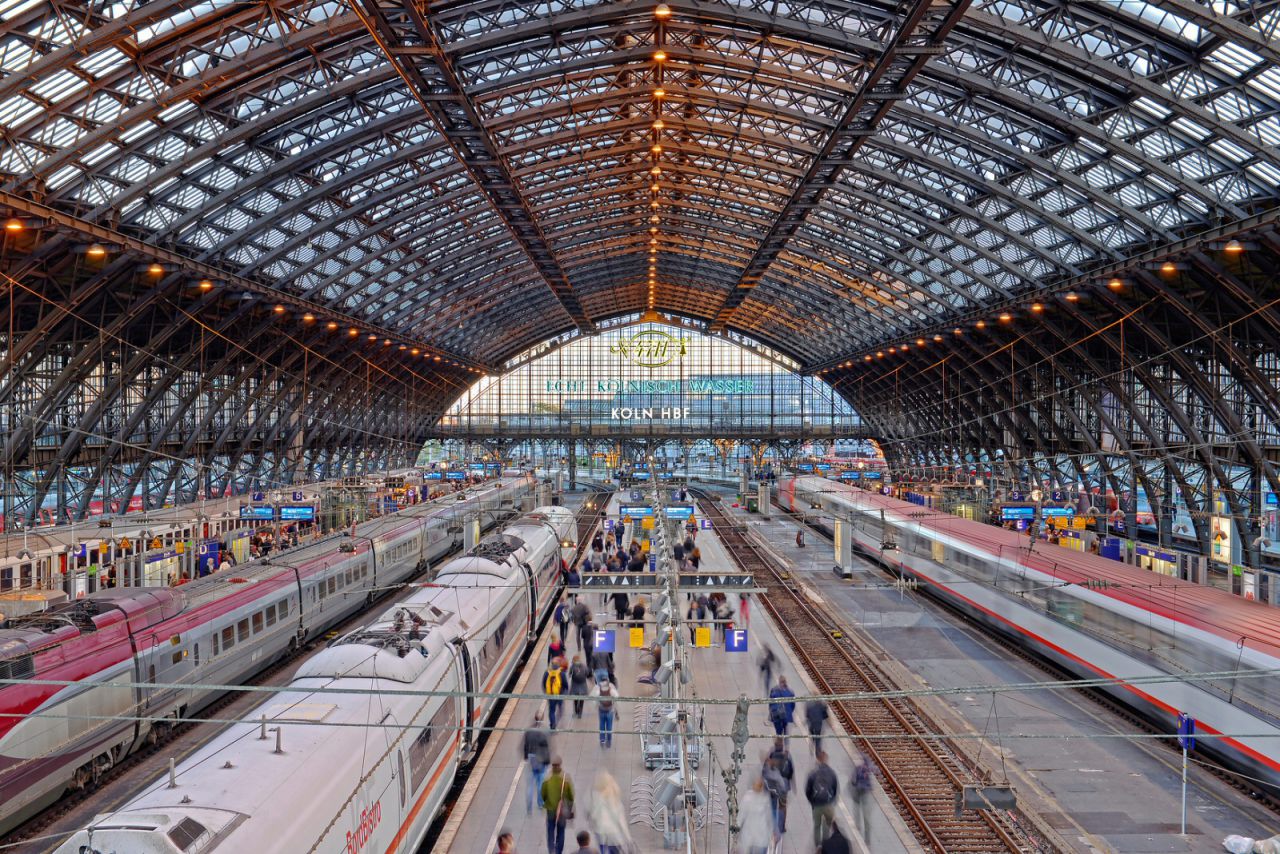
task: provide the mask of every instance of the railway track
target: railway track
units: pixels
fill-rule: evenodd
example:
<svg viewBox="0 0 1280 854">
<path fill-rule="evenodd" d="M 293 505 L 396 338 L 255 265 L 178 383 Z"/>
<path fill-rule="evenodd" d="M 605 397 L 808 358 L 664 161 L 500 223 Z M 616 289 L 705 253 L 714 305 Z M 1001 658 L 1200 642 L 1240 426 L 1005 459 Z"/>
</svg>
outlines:
<svg viewBox="0 0 1280 854">
<path fill-rule="evenodd" d="M 965 852 L 1044 852 L 1059 850 L 1040 833 L 1031 820 L 1017 810 L 956 811 L 956 799 L 966 785 L 990 783 L 988 773 L 970 763 L 963 752 L 933 735 L 943 730 L 910 697 L 836 701 L 830 705 L 849 733 L 870 737 L 860 745 L 877 767 L 884 789 L 921 845 L 939 854 L 961 854 Z M 834 695 L 901 690 L 875 659 L 875 653 L 859 644 L 857 636 L 809 598 L 788 575 L 728 517 L 711 494 L 694 489 L 703 511 L 730 554 L 767 592 L 759 598 L 823 692 Z"/>
</svg>

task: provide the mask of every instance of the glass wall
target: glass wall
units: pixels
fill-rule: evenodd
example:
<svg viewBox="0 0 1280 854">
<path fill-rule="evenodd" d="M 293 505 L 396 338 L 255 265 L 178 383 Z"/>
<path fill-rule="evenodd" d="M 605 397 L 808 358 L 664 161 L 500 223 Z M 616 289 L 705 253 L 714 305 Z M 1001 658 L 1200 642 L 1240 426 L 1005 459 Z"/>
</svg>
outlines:
<svg viewBox="0 0 1280 854">
<path fill-rule="evenodd" d="M 857 414 L 820 379 L 795 373 L 796 363 L 754 344 L 750 349 L 726 339 L 659 323 L 644 321 L 577 338 L 536 358 L 516 358 L 507 374 L 481 379 L 451 408 L 441 422 L 443 428 L 464 433 L 538 433 L 568 435 L 668 434 L 687 435 L 801 434 L 815 437 L 852 435 L 861 427 Z"/>
</svg>

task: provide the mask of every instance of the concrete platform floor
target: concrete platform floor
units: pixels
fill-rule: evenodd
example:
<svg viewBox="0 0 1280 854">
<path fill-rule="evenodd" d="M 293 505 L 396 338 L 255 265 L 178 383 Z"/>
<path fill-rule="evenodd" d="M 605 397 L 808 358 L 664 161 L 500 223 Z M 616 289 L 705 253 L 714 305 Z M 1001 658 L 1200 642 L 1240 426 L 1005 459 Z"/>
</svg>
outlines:
<svg viewBox="0 0 1280 854">
<path fill-rule="evenodd" d="M 437 852 L 491 852 L 501 828 L 514 832 L 519 854 L 546 852 L 545 820 L 536 807 L 528 812 L 526 800 L 530 774 L 520 750 L 523 731 L 543 704 L 524 701 L 509 704 L 496 725 L 505 731 L 489 740 L 453 811 L 429 850 Z M 635 699 L 622 703 L 611 750 L 604 750 L 599 743 L 596 711 L 587 703 L 582 719 L 574 718 L 568 702 L 560 728 L 552 737 L 552 751 L 563 758 L 565 769 L 578 791 L 576 817 L 567 827 L 565 852 L 575 851 L 574 833 L 590 828 L 591 789 L 597 773 L 608 772 L 620 783 L 633 840 L 639 852 L 663 851 L 663 838 L 642 813 L 640 788 L 656 774 L 644 767 L 635 719 L 637 710 L 655 689 L 635 682 L 640 671 L 638 650 L 624 649 L 616 655 L 618 683 L 623 695 Z M 748 626 L 753 651 L 745 654 L 727 653 L 719 646 L 691 650 L 692 682 L 685 687 L 686 696 L 729 700 L 724 704 L 703 706 L 703 730 L 712 734 L 696 775 L 713 792 L 710 822 L 697 831 L 698 851 L 729 851 L 725 785 L 720 773 L 731 764 L 732 743 L 728 737 L 735 711 L 732 701 L 742 695 L 760 699 L 764 694 L 755 657 L 765 643 L 782 657 L 781 671 L 799 695 L 814 691 L 777 638 L 761 608 L 749 608 Z M 794 738 L 791 743 L 797 789 L 788 806 L 787 832 L 775 850 L 779 854 L 812 854 L 811 812 L 802 792 L 804 781 L 814 763 L 806 741 Z M 855 850 L 868 854 L 919 851 L 882 793 L 877 788 L 870 841 L 855 839 Z M 738 792 L 744 793 L 761 768 L 763 755 L 773 741 L 765 705 L 753 707 L 749 719 L 751 735 Z M 728 558 L 712 532 L 702 531 L 698 538 L 705 572 L 731 568 Z M 537 691 L 551 628 L 540 640 L 539 651 L 515 688 L 518 692 Z M 833 737 L 824 744 L 843 786 L 847 784 L 854 761 L 841 742 Z M 847 797 L 843 797 L 836 819 L 847 836 L 855 837 Z M 608 618 L 597 594 L 587 599 L 597 615 Z M 568 643 L 571 656 L 579 650 L 575 638 Z"/>
<path fill-rule="evenodd" d="M 1181 756 L 1160 742 L 1114 738 L 1090 740 L 1053 737 L 1084 734 L 1111 736 L 1135 733 L 1133 726 L 1088 698 L 1067 689 L 1009 695 L 959 695 L 935 705 L 949 711 L 957 726 L 983 735 L 987 766 L 999 769 L 1002 761 L 1019 793 L 1052 826 L 1084 852 L 1220 852 L 1222 837 L 1232 833 L 1261 838 L 1280 833 L 1280 817 L 1208 772 L 1192 766 L 1188 779 L 1188 835 L 1180 836 Z M 1016 656 L 925 597 L 889 588 L 886 575 L 866 562 L 851 581 L 838 580 L 831 571 L 834 555 L 831 543 L 809 531 L 805 549 L 795 547 L 796 522 L 776 516 L 770 519 L 738 511 L 751 528 L 759 532 L 835 610 L 862 625 L 879 644 L 899 658 L 924 687 L 945 688 L 1049 680 L 1044 670 Z"/>
</svg>

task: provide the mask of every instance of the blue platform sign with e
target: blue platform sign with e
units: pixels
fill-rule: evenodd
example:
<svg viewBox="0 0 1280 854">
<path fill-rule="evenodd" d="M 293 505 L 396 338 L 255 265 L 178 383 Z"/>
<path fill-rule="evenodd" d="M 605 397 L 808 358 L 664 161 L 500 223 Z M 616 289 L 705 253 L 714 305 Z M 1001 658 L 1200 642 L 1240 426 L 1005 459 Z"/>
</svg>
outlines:
<svg viewBox="0 0 1280 854">
<path fill-rule="evenodd" d="M 699 520 L 699 528 L 703 530 L 708 530 L 712 529 L 713 525 L 712 520 L 703 518 Z"/>
<path fill-rule="evenodd" d="M 748 652 L 748 629 L 728 629 L 725 636 L 725 648 L 726 652 Z"/>
<path fill-rule="evenodd" d="M 594 643 L 593 647 L 596 652 L 615 653 L 616 635 L 615 630 L 596 629 L 594 633 Z"/>
</svg>

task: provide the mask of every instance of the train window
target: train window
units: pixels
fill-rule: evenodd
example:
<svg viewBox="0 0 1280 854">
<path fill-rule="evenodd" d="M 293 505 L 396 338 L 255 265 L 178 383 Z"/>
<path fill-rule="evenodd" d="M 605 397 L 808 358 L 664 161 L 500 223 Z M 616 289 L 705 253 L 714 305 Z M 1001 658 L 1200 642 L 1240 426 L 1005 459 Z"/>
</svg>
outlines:
<svg viewBox="0 0 1280 854">
<path fill-rule="evenodd" d="M 12 679 L 33 678 L 35 673 L 33 663 L 33 656 L 26 655 L 0 663 L 0 678 Z"/>
<path fill-rule="evenodd" d="M 217 632 L 213 632 L 211 639 L 211 655 L 215 657 L 219 654 L 219 636 Z"/>
<path fill-rule="evenodd" d="M 223 651 L 229 650 L 235 644 L 234 629 L 231 625 L 222 630 L 222 638 L 221 645 Z"/>
<path fill-rule="evenodd" d="M 277 605 L 279 616 L 282 620 L 288 617 L 289 607 L 288 600 L 281 600 Z"/>
<path fill-rule="evenodd" d="M 262 612 L 257 612 L 252 615 L 253 633 L 258 634 L 262 632 L 264 616 Z"/>
<path fill-rule="evenodd" d="M 397 759 L 400 801 L 402 807 L 404 806 L 406 798 L 406 783 L 404 771 L 404 760 L 402 752 L 397 751 Z"/>
<path fill-rule="evenodd" d="M 267 627 L 275 624 L 276 620 L 276 610 L 275 605 L 270 605 L 265 610 L 265 618 Z"/>
<path fill-rule="evenodd" d="M 184 657 L 184 653 L 181 649 L 173 653 L 171 657 L 171 664 L 176 665 L 180 664 Z"/>
<path fill-rule="evenodd" d="M 193 663 L 197 668 L 200 664 L 200 648 L 198 643 L 193 644 Z"/>
<path fill-rule="evenodd" d="M 337 587 L 337 580 L 336 576 L 331 576 L 328 580 L 328 592 L 332 594 L 336 593 Z"/>
<path fill-rule="evenodd" d="M 352 574 L 352 570 L 348 568 L 344 572 L 344 584 L 349 586 L 353 582 Z"/>
<path fill-rule="evenodd" d="M 247 618 L 237 622 L 237 633 L 239 641 L 244 641 L 248 639 L 250 635 L 249 625 L 249 621 Z"/>
<path fill-rule="evenodd" d="M 318 594 L 319 599 L 324 599 L 326 596 L 326 588 L 325 581 L 321 579 L 313 590 L 313 602 Z"/>
</svg>

